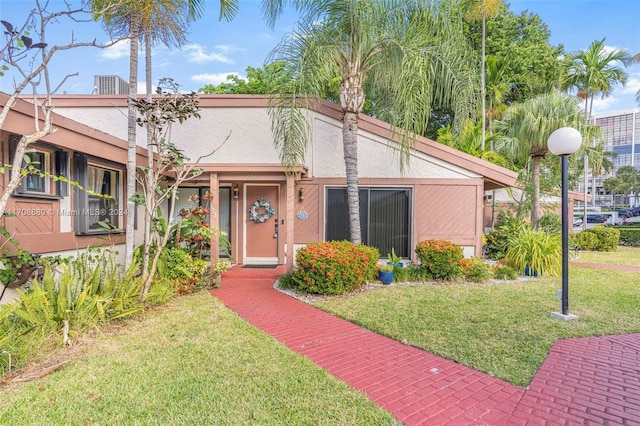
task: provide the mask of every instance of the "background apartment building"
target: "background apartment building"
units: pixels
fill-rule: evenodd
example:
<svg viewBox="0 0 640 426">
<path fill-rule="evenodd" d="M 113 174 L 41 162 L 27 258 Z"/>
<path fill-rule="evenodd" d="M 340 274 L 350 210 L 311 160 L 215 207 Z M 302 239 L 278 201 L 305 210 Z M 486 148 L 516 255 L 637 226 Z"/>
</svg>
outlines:
<svg viewBox="0 0 640 426">
<path fill-rule="evenodd" d="M 601 113 L 593 115 L 594 123 L 602 128 L 602 134 L 605 144 L 605 151 L 614 152 L 615 156 L 607 158 L 613 163 L 613 170 L 600 176 L 593 176 L 590 171 L 588 178 L 587 190 L 589 194 L 593 195 L 594 206 L 608 206 L 613 204 L 613 196 L 604 190 L 603 183 L 607 178 L 614 176 L 619 168 L 626 165 L 631 165 L 640 171 L 640 108 Z M 582 179 L 576 190 L 580 192 L 584 192 L 584 182 Z M 621 195 L 616 200 L 616 206 L 626 202 Z"/>
</svg>

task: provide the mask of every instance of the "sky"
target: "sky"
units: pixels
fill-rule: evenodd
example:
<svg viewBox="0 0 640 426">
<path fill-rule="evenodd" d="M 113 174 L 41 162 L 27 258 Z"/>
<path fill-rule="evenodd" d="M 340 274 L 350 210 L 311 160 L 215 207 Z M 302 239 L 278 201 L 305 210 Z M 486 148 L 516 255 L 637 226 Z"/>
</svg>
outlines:
<svg viewBox="0 0 640 426">
<path fill-rule="evenodd" d="M 291 31 L 296 20 L 296 13 L 289 9 L 272 29 L 263 22 L 258 0 L 240 0 L 240 11 L 232 22 L 218 21 L 219 0 L 210 0 L 206 2 L 204 17 L 191 24 L 187 42 L 180 48 L 156 47 L 153 54 L 153 82 L 163 77 L 171 77 L 185 91 L 197 91 L 207 84 L 220 84 L 230 73 L 245 77 L 247 66 L 262 67 L 271 51 L 285 35 Z M 592 41 L 606 38 L 606 45 L 611 48 L 625 49 L 631 54 L 640 53 L 640 0 L 510 0 L 510 10 L 516 13 L 527 11 L 538 14 L 547 25 L 551 34 L 550 41 L 552 45 L 563 44 L 567 53 L 587 49 Z M 117 75 L 128 81 L 129 73 L 128 44 L 124 42 L 110 48 L 102 49 L 86 47 L 56 52 L 49 66 L 52 85 L 57 86 L 67 75 L 76 74 L 65 81 L 57 93 L 88 94 L 94 90 L 94 75 Z M 47 43 L 60 45 L 67 44 L 70 40 L 106 42 L 110 39 L 99 23 L 59 21 L 47 27 Z M 640 88 L 640 64 L 626 69 L 629 81 L 625 87 L 617 86 L 610 97 L 594 101 L 594 113 L 636 108 L 635 95 Z M 0 0 L 0 19 L 10 22 L 15 28 L 21 25 L 36 2 L 32 0 Z M 0 77 L 0 91 L 13 93 L 13 83 L 11 75 Z M 65 3 L 61 0 L 49 0 L 49 11 L 65 10 Z M 144 56 L 140 55 L 139 80 L 144 81 Z"/>
</svg>

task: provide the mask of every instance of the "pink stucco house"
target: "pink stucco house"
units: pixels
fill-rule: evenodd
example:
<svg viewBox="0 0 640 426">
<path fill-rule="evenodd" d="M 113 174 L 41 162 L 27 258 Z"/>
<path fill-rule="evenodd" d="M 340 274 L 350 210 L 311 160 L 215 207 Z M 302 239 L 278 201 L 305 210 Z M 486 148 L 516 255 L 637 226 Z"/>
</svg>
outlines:
<svg viewBox="0 0 640 426">
<path fill-rule="evenodd" d="M 193 159 L 209 152 L 228 136 L 228 140 L 215 154 L 199 163 L 206 173 L 182 188 L 178 208 L 184 207 L 188 196 L 209 190 L 213 194 L 211 223 L 228 233 L 233 249 L 232 257 L 240 264 L 285 264 L 292 268 L 295 250 L 309 242 L 348 238 L 341 116 L 338 105 L 327 102 L 308 114 L 313 129 L 304 163 L 297 166 L 292 174 L 286 174 L 273 145 L 265 98 L 257 95 L 200 95 L 201 119 L 193 119 L 174 128 L 171 140 Z M 383 257 L 393 248 L 399 256 L 411 259 L 416 242 L 429 238 L 447 239 L 463 246 L 466 256 L 480 255 L 484 226 L 484 192 L 515 185 L 517 175 L 513 172 L 421 137 L 411 154 L 410 165 L 401 173 L 397 144 L 391 140 L 390 125 L 362 114 L 358 137 L 359 180 L 364 243 L 378 247 Z M 55 113 L 54 124 L 59 130 L 36 145 L 34 153 L 50 171 L 63 174 L 96 190 L 109 192 L 117 201 L 108 206 L 100 206 L 91 197 L 53 182 L 28 182 L 11 198 L 11 208 L 18 212 L 31 210 L 30 216 L 19 214 L 5 219 L 7 228 L 15 233 L 24 248 L 41 253 L 75 250 L 97 241 L 101 231 L 95 227 L 95 221 L 105 219 L 86 214 L 64 213 L 101 211 L 93 207 L 107 207 L 112 214 L 124 208 L 124 193 L 127 127 L 126 118 L 126 95 L 59 95 L 54 97 Z M 11 113 L 0 133 L 3 162 L 9 162 L 12 139 L 33 129 L 33 105 L 21 100 Z M 250 205 L 260 199 L 267 200 L 276 213 L 267 221 L 258 223 L 250 220 Z M 144 165 L 145 129 L 138 128 L 138 161 Z M 123 215 L 113 214 L 107 219 L 123 228 Z"/>
</svg>

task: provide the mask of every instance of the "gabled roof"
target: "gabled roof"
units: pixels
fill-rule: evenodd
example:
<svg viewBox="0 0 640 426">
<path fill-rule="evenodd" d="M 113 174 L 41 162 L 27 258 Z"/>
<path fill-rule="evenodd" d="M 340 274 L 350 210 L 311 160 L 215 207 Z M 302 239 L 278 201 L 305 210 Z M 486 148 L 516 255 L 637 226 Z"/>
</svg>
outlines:
<svg viewBox="0 0 640 426">
<path fill-rule="evenodd" d="M 483 177 L 485 184 L 483 189 L 488 190 L 515 186 L 518 174 L 512 171 L 449 147 L 424 137 L 419 136 L 413 149 L 417 151 L 470 171 Z M 216 95 L 200 94 L 200 108 L 267 108 L 267 98 L 263 95 Z M 54 95 L 54 106 L 65 107 L 126 107 L 127 95 Z M 393 133 L 391 125 L 362 113 L 359 118 L 359 128 L 363 130 L 386 139 L 392 139 Z M 342 112 L 340 106 L 323 99 L 319 104 L 317 112 L 338 121 L 342 121 Z"/>
<path fill-rule="evenodd" d="M 42 141 L 67 149 L 81 152 L 123 164 L 126 160 L 127 152 L 127 141 L 121 139 L 53 112 L 51 116 L 52 120 L 52 126 L 56 131 L 44 137 Z M 25 99 L 17 99 L 0 130 L 6 132 L 22 135 L 31 133 L 35 131 L 34 120 L 36 116 L 33 103 L 29 102 Z M 0 105 L 4 106 L 10 97 L 4 93 L 0 92 Z M 141 147 L 137 147 L 137 156 L 146 158 L 146 150 Z"/>
</svg>

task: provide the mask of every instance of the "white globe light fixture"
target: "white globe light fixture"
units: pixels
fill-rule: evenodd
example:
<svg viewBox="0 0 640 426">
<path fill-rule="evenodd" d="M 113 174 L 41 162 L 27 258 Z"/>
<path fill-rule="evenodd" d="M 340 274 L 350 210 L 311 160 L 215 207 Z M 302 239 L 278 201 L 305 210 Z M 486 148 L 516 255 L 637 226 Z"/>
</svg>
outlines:
<svg viewBox="0 0 640 426">
<path fill-rule="evenodd" d="M 577 151 L 580 147 L 582 143 L 582 135 L 577 129 L 570 127 L 563 127 L 554 131 L 550 136 L 548 140 L 548 147 L 549 151 L 558 156 L 565 155 L 569 155 Z"/>
<path fill-rule="evenodd" d="M 562 207 L 562 279 L 561 302 L 561 310 L 558 312 L 552 312 L 551 317 L 563 320 L 570 320 L 577 319 L 577 316 L 569 313 L 568 290 L 568 159 L 567 157 L 578 150 L 582 143 L 582 135 L 577 129 L 569 127 L 563 127 L 554 131 L 550 136 L 548 140 L 548 149 L 555 155 L 561 156 L 562 166 L 562 195 L 561 199 Z"/>
</svg>

